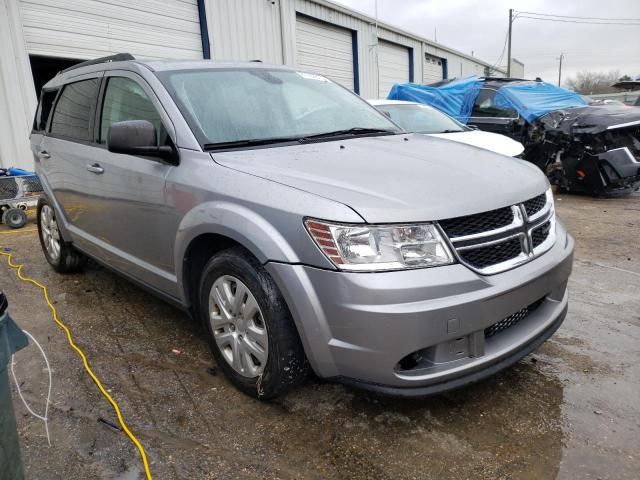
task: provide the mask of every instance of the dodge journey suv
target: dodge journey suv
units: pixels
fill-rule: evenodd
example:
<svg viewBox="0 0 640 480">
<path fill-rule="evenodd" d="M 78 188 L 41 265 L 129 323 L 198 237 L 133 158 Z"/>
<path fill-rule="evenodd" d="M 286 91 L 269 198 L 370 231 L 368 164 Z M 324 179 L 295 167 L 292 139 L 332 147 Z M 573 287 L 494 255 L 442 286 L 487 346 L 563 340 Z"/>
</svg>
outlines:
<svg viewBox="0 0 640 480">
<path fill-rule="evenodd" d="M 567 310 L 567 280 L 571 272 L 574 243 L 555 216 L 553 197 L 545 176 L 532 164 L 452 141 L 407 133 L 353 93 L 320 75 L 286 67 L 252 63 L 141 61 L 124 54 L 83 63 L 60 73 L 43 87 L 31 137 L 32 149 L 45 194 L 38 207 L 39 235 L 46 259 L 58 273 L 79 269 L 88 256 L 157 294 L 203 322 L 214 357 L 230 381 L 242 391 L 264 399 L 280 395 L 312 371 L 321 377 L 396 396 L 427 395 L 473 383 L 512 364 L 543 343 L 561 325 Z"/>
</svg>

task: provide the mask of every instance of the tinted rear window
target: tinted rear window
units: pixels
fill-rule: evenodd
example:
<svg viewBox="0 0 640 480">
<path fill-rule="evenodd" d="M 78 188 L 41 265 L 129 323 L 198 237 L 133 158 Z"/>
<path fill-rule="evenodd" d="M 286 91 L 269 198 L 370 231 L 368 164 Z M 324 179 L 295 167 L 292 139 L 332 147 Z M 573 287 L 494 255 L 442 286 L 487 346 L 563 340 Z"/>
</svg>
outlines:
<svg viewBox="0 0 640 480">
<path fill-rule="evenodd" d="M 92 140 L 92 121 L 99 85 L 99 79 L 90 79 L 66 85 L 63 90 L 56 105 L 51 124 L 51 133 L 77 140 L 86 141 Z"/>
<path fill-rule="evenodd" d="M 53 103 L 58 92 L 57 88 L 56 90 L 44 90 L 42 91 L 35 117 L 33 127 L 33 131 L 44 131 L 46 127 L 47 121 L 49 117 Z"/>
</svg>

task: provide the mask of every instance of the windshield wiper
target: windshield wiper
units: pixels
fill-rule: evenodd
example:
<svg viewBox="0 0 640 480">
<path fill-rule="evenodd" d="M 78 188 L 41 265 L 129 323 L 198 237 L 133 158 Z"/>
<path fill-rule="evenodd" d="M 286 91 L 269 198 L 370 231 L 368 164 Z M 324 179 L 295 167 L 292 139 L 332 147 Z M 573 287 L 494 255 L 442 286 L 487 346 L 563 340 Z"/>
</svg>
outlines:
<svg viewBox="0 0 640 480">
<path fill-rule="evenodd" d="M 210 151 L 227 149 L 245 147 L 266 145 L 279 143 L 296 142 L 300 142 L 301 137 L 279 137 L 256 139 L 247 139 L 204 144 L 203 147 L 205 151 Z"/>
<path fill-rule="evenodd" d="M 446 129 L 448 130 L 444 130 L 436 133 L 442 134 L 453 133 L 459 133 L 464 131 L 462 130 L 458 130 Z"/>
<path fill-rule="evenodd" d="M 306 136 L 278 137 L 257 139 L 247 139 L 203 144 L 204 151 L 211 151 L 236 148 L 258 146 L 281 143 L 295 142 L 302 143 L 309 139 L 316 139 L 352 135 L 350 136 L 376 134 L 394 134 L 399 132 L 387 129 L 356 127 L 355 128 L 339 130 Z"/>
<path fill-rule="evenodd" d="M 376 133 L 385 134 L 395 134 L 400 132 L 389 129 L 372 128 L 360 127 L 354 127 L 354 128 L 338 130 L 334 131 L 305 136 L 303 140 L 311 139 L 326 138 L 341 136 L 347 136 L 349 135 L 354 136 L 361 135 L 378 134 Z"/>
</svg>

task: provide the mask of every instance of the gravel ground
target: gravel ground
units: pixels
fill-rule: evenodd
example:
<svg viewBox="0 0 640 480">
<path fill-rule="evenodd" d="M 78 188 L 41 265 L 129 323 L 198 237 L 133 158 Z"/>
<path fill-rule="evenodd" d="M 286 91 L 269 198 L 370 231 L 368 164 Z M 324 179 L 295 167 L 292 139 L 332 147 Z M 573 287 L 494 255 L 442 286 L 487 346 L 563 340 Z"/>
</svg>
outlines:
<svg viewBox="0 0 640 480">
<path fill-rule="evenodd" d="M 25 273 L 47 284 L 59 312 L 111 394 L 117 399 L 129 424 L 147 450 L 154 479 L 303 479 L 638 479 L 640 457 L 640 195 L 616 200 L 562 195 L 557 198 L 558 213 L 576 239 L 577 246 L 568 319 L 550 341 L 510 369 L 469 388 L 421 400 L 379 398 L 338 385 L 312 380 L 286 397 L 270 403 L 258 402 L 237 392 L 215 369 L 200 328 L 183 314 L 101 267 L 90 265 L 83 274 L 60 276 L 47 266 L 34 233 L 0 236 L 0 244 L 14 249 L 16 262 L 26 263 Z M 123 433 L 107 425 L 117 423 L 115 415 L 88 376 L 53 320 L 37 289 L 19 282 L 3 263 L 0 267 L 0 288 L 7 293 L 13 318 L 41 341 L 55 370 L 50 418 L 52 446 L 47 446 L 43 423 L 30 416 L 13 391 L 25 471 L 28 479 L 142 479 L 140 456 Z M 48 378 L 36 348 L 30 347 L 18 353 L 16 370 L 28 400 L 42 410 Z"/>
</svg>

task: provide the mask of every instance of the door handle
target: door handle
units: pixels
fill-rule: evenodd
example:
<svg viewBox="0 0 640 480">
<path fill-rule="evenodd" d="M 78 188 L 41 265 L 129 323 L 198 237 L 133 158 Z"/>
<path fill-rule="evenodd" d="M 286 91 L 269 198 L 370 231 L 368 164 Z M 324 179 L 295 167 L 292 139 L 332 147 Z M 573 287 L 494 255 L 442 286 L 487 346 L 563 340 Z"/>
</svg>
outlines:
<svg viewBox="0 0 640 480">
<path fill-rule="evenodd" d="M 37 153 L 37 154 L 39 158 L 44 159 L 49 159 L 51 156 L 47 151 L 43 150 Z"/>
<path fill-rule="evenodd" d="M 86 166 L 86 169 L 90 172 L 97 174 L 101 174 L 104 173 L 104 169 L 98 164 L 96 162 L 95 164 L 91 164 Z"/>
</svg>

